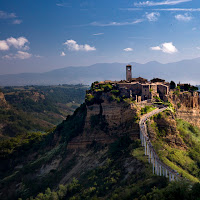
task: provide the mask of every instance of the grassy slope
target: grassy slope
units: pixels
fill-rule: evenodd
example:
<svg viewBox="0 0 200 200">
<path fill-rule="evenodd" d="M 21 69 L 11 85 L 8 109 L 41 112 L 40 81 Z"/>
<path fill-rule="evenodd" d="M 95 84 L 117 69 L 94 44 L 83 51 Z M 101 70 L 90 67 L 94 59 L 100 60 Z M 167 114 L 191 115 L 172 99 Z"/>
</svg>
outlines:
<svg viewBox="0 0 200 200">
<path fill-rule="evenodd" d="M 179 131 L 180 136 L 183 140 L 187 147 L 187 149 L 186 150 L 182 150 L 178 148 L 175 148 L 169 145 L 163 137 L 163 133 L 159 132 L 158 128 L 156 124 L 156 123 L 151 124 L 151 125 L 157 133 L 157 137 L 156 141 L 152 142 L 159 156 L 163 162 L 180 173 L 181 175 L 194 182 L 200 182 L 200 131 L 197 127 L 193 126 L 187 122 L 180 119 L 176 119 L 177 126 L 177 130 Z M 167 116 L 164 112 L 160 117 L 162 118 Z M 157 117 L 159 116 L 154 116 Z"/>
</svg>

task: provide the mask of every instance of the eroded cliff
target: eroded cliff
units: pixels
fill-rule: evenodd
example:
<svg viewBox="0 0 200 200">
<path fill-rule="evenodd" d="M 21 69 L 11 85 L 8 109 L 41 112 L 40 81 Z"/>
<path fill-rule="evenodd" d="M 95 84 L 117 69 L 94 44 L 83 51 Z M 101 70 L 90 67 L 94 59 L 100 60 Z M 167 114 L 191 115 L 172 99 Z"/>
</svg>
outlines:
<svg viewBox="0 0 200 200">
<path fill-rule="evenodd" d="M 176 93 L 174 92 L 170 92 L 169 96 L 169 100 L 173 105 L 175 109 L 176 113 L 176 118 L 179 118 L 189 122 L 190 123 L 200 128 L 200 100 L 198 92 L 180 92 Z"/>
<path fill-rule="evenodd" d="M 118 138 L 122 136 L 129 135 L 133 139 L 139 139 L 139 127 L 137 122 L 138 118 L 138 115 L 140 107 L 137 107 L 136 104 L 128 104 L 124 102 L 119 102 L 115 101 L 109 102 L 109 94 L 104 94 L 101 98 L 101 103 L 95 103 L 91 105 L 87 105 L 86 108 L 87 110 L 85 122 L 84 129 L 83 133 L 76 137 L 71 140 L 68 145 L 68 149 L 85 148 L 93 143 L 99 143 L 104 145 L 109 144 L 113 142 Z"/>
</svg>

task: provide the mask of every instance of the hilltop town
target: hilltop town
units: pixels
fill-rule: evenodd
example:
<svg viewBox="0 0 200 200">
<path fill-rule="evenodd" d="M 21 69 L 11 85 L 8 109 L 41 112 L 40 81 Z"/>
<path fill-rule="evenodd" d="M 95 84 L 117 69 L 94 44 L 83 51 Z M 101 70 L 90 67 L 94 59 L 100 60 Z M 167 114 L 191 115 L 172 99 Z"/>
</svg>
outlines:
<svg viewBox="0 0 200 200">
<path fill-rule="evenodd" d="M 198 99 L 199 93 L 197 92 L 198 88 L 187 83 L 183 84 L 179 83 L 176 88 L 176 84 L 172 81 L 170 83 L 165 81 L 165 80 L 158 78 L 153 78 L 152 80 L 148 81 L 147 79 L 140 77 L 136 78 L 132 78 L 132 66 L 127 64 L 126 69 L 126 80 L 117 81 L 105 80 L 107 81 L 95 82 L 94 84 L 94 88 L 97 88 L 96 92 L 98 92 L 102 85 L 110 84 L 116 88 L 117 89 L 118 89 L 121 97 L 131 98 L 136 102 L 140 102 L 146 100 L 148 100 L 148 102 L 152 102 L 159 98 L 163 101 L 167 102 L 171 97 L 172 94 L 179 92 L 183 94 L 185 92 L 190 92 L 190 101 L 192 106 L 197 108 L 200 101 Z"/>
</svg>

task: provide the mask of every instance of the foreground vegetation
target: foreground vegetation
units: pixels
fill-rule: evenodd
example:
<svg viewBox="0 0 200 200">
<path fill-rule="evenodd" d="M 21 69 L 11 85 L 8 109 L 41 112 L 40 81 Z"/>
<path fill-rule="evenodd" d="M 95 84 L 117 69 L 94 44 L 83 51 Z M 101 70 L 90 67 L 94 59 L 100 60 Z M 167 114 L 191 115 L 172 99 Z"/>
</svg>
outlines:
<svg viewBox="0 0 200 200">
<path fill-rule="evenodd" d="M 59 185 L 58 189 L 54 190 L 47 188 L 44 193 L 40 193 L 35 197 L 28 198 L 28 200 L 48 200 L 53 199 L 57 200 L 68 199 L 72 200 L 93 199 L 127 200 L 131 199 L 146 200 L 166 200 L 170 199 L 196 200 L 200 197 L 199 188 L 200 190 L 200 183 L 192 185 L 186 181 L 175 182 L 169 183 L 165 177 L 160 177 L 152 174 L 152 166 L 148 163 L 147 159 L 144 155 L 143 147 L 139 145 L 140 141 L 131 142 L 130 138 L 126 137 L 122 137 L 117 141 L 110 145 L 108 152 L 100 159 L 104 159 L 104 164 L 86 172 L 78 179 L 74 178 L 71 183 L 64 185 Z M 125 167 L 124 165 L 129 159 L 133 166 Z M 127 174 L 127 168 L 129 168 L 133 170 Z"/>
</svg>

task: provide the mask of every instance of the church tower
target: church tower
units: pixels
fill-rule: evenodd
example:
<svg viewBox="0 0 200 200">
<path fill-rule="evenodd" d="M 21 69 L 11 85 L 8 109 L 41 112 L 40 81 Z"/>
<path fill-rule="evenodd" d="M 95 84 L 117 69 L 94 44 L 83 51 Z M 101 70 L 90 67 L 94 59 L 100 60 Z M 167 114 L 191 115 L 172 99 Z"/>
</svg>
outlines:
<svg viewBox="0 0 200 200">
<path fill-rule="evenodd" d="M 127 81 L 131 81 L 132 77 L 132 66 L 131 65 L 127 65 L 126 68 L 126 79 Z"/>
</svg>

